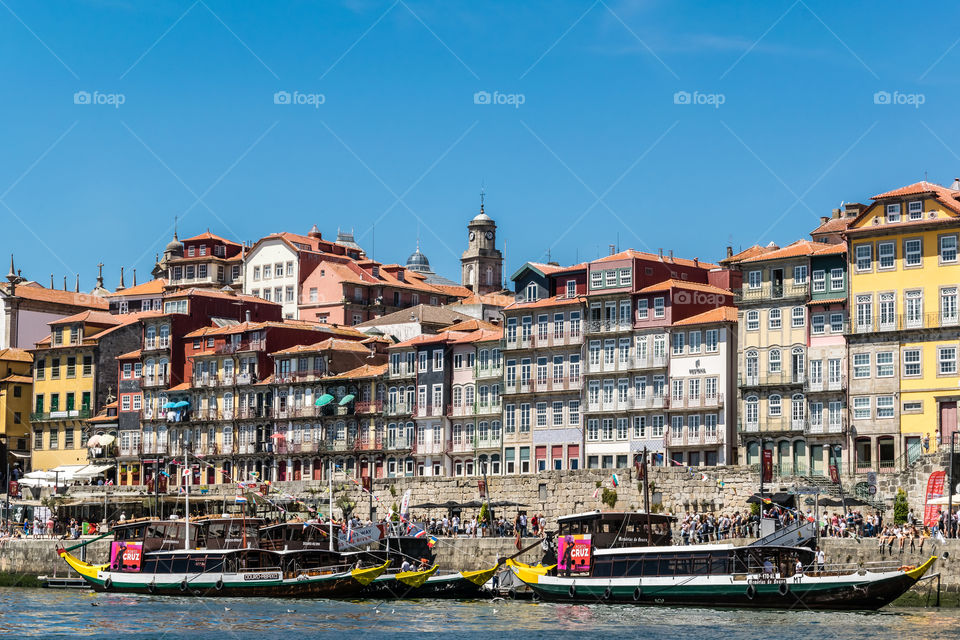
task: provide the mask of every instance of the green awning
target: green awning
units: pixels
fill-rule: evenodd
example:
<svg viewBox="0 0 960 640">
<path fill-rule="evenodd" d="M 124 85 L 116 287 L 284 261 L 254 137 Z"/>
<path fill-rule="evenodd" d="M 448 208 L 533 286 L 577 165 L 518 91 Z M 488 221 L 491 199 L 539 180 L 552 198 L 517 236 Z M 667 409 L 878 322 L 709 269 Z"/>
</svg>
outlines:
<svg viewBox="0 0 960 640">
<path fill-rule="evenodd" d="M 334 400 L 334 396 L 328 394 L 324 394 L 318 398 L 315 402 L 315 407 L 322 407 L 328 404 Z"/>
<path fill-rule="evenodd" d="M 355 395 L 353 394 L 349 394 L 345 396 L 339 401 L 339 406 L 344 406 L 346 405 L 355 399 Z"/>
</svg>

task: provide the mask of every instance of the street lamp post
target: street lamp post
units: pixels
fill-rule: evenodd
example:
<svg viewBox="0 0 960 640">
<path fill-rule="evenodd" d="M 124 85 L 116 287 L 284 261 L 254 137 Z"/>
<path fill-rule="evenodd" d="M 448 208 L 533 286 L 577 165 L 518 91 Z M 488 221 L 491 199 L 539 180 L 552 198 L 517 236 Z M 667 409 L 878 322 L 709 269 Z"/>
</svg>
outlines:
<svg viewBox="0 0 960 640">
<path fill-rule="evenodd" d="M 10 488 L 10 471 L 9 462 L 8 439 L 7 434 L 0 434 L 3 442 L 3 449 L 5 465 L 4 483 L 5 503 L 4 520 L 4 524 L 7 530 L 8 534 L 13 533 L 9 531 L 10 517 L 10 498 L 9 494 Z"/>
<path fill-rule="evenodd" d="M 952 516 L 953 510 L 953 503 L 952 499 L 954 490 L 954 453 L 956 448 L 956 444 L 957 431 L 952 431 L 950 439 L 950 466 L 949 475 L 948 498 L 948 512 L 945 521 L 947 524 L 947 537 L 954 537 L 954 532 Z"/>
</svg>

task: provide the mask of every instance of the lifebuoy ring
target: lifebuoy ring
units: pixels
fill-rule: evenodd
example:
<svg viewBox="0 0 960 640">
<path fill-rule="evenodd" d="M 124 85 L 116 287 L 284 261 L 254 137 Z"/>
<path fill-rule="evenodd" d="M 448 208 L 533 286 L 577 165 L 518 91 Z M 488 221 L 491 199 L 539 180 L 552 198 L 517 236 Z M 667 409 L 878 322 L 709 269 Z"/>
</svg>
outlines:
<svg viewBox="0 0 960 640">
<path fill-rule="evenodd" d="M 788 584 L 786 583 L 781 583 L 778 588 L 778 592 L 781 596 L 785 596 L 790 593 L 790 588 Z"/>
<path fill-rule="evenodd" d="M 572 583 L 568 590 L 568 594 L 571 598 L 576 596 L 576 586 Z"/>
<path fill-rule="evenodd" d="M 634 591 L 632 596 L 634 601 L 636 602 L 640 600 L 642 596 L 642 591 L 640 587 L 637 587 Z"/>
<path fill-rule="evenodd" d="M 610 599 L 612 595 L 612 591 L 610 587 L 607 587 L 604 592 L 602 596 L 604 600 L 608 600 Z"/>
<path fill-rule="evenodd" d="M 104 583 L 104 586 L 105 590 L 109 590 L 113 587 L 113 582 L 111 577 L 107 577 Z"/>
<path fill-rule="evenodd" d="M 756 591 L 754 585 L 748 585 L 748 586 L 745 593 L 747 598 L 751 600 L 755 597 Z"/>
<path fill-rule="evenodd" d="M 188 589 L 188 585 L 186 579 L 184 579 L 180 582 L 179 586 L 179 590 L 182 592 L 186 592 Z"/>
<path fill-rule="evenodd" d="M 517 592 L 515 588 L 511 587 L 508 591 L 508 597 L 511 599 L 516 600 L 517 598 Z"/>
<path fill-rule="evenodd" d="M 156 591 L 156 586 L 155 582 L 152 582 L 148 584 L 147 588 L 149 593 L 154 594 Z"/>
<path fill-rule="evenodd" d="M 224 587 L 224 584 L 222 578 L 219 578 L 215 584 L 215 589 L 218 591 L 222 591 Z"/>
</svg>

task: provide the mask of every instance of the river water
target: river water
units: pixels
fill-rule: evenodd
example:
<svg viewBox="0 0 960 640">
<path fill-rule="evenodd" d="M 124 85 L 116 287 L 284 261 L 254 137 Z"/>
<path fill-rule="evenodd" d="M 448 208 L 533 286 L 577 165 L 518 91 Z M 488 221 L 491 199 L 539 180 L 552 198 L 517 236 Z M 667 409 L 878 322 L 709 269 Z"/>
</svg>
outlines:
<svg viewBox="0 0 960 640">
<path fill-rule="evenodd" d="M 960 612 L 956 609 L 889 608 L 873 613 L 790 611 L 757 611 L 661 608 L 624 605 L 563 605 L 517 601 L 356 601 L 152 597 L 40 589 L 0 588 L 0 638 L 150 638 L 202 640 L 208 638 L 222 640 L 246 638 L 295 640 L 318 637 L 361 638 L 388 637 L 403 633 L 444 633 L 457 638 L 485 635 L 501 640 L 556 635 L 595 634 L 601 636 L 646 638 L 732 640 L 777 637 L 803 640 L 905 638 L 916 640 L 952 638 L 960 632 Z"/>
</svg>

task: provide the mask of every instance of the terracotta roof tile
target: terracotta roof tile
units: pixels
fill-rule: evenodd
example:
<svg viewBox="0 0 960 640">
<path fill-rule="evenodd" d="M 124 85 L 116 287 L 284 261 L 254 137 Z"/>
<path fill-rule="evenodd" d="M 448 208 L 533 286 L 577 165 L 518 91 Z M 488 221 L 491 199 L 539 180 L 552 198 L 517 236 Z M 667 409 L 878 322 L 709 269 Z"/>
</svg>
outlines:
<svg viewBox="0 0 960 640">
<path fill-rule="evenodd" d="M 118 291 L 113 292 L 106 295 L 107 298 L 116 297 L 146 295 L 155 294 L 159 294 L 163 293 L 164 289 L 168 282 L 165 278 L 161 278 L 148 281 L 141 284 Z"/>
<path fill-rule="evenodd" d="M 589 264 L 594 264 L 626 259 L 633 258 L 662 262 L 665 264 L 671 264 L 689 267 L 696 267 L 706 269 L 711 269 L 718 268 L 719 265 L 714 264 L 703 261 L 698 261 L 696 265 L 693 260 L 676 257 L 672 259 L 666 256 L 661 257 L 657 254 L 639 251 L 632 249 L 628 249 L 615 254 L 613 254 L 593 261 Z"/>
<path fill-rule="evenodd" d="M 692 282 L 674 279 L 668 279 L 643 288 L 638 293 L 649 293 L 670 290 L 668 289 L 678 288 L 730 296 L 734 294 L 729 290 L 720 288 L 712 285 Z"/>
<path fill-rule="evenodd" d="M 29 376 L 19 375 L 14 374 L 6 377 L 2 379 L 0 379 L 0 383 L 9 382 L 7 383 L 30 384 L 33 382 L 33 378 Z"/>
<path fill-rule="evenodd" d="M 841 242 L 839 243 L 833 243 L 815 251 L 813 255 L 833 255 L 844 254 L 847 250 L 847 246 L 846 242 Z"/>
<path fill-rule="evenodd" d="M 810 300 L 806 304 L 810 306 L 818 305 L 837 304 L 844 303 L 848 300 L 844 297 L 838 298 Z"/>
<path fill-rule="evenodd" d="M 122 323 L 124 316 L 116 315 L 103 311 L 87 310 L 76 314 L 53 321 L 48 323 L 49 326 L 82 322 L 86 324 L 105 326 L 110 326 Z"/>
<path fill-rule="evenodd" d="M 742 260 L 743 263 L 750 263 L 770 260 L 774 260 L 813 255 L 819 251 L 834 246 L 824 243 L 815 242 L 805 239 L 801 239 L 796 241 L 785 247 Z"/>
<path fill-rule="evenodd" d="M 856 216 L 844 216 L 837 218 L 831 218 L 824 222 L 811 232 L 811 236 L 816 235 L 820 235 L 830 233 L 836 233 L 844 231 L 854 220 Z"/>
<path fill-rule="evenodd" d="M 369 354 L 371 349 L 357 341 L 345 340 L 337 338 L 328 338 L 324 340 L 316 343 L 305 345 L 297 345 L 271 353 L 271 355 L 282 355 L 326 351 L 334 351 L 351 352 Z"/>
<path fill-rule="evenodd" d="M 109 306 L 107 299 L 91 294 L 49 289 L 34 283 L 18 285 L 15 290 L 16 296 L 29 300 L 67 305 L 76 307 L 106 310 Z M 5 294 L 9 294 L 10 284 L 0 284 L 0 288 Z"/>
<path fill-rule="evenodd" d="M 747 259 L 755 257 L 779 249 L 779 247 L 775 245 L 771 247 L 767 246 L 754 245 L 748 248 L 720 261 L 720 264 L 728 264 L 737 263 Z"/>
<path fill-rule="evenodd" d="M 939 201 L 956 213 L 960 213 L 960 202 L 957 201 L 960 196 L 960 191 L 955 191 L 944 186 L 926 181 L 921 181 L 906 186 L 873 196 L 871 199 L 876 201 L 881 199 L 931 193 L 935 195 L 938 201 Z"/>
<path fill-rule="evenodd" d="M 139 349 L 137 350 L 122 354 L 116 357 L 117 360 L 138 359 L 142 356 L 142 350 Z"/>
<path fill-rule="evenodd" d="M 683 326 L 724 322 L 737 322 L 737 307 L 725 306 L 715 308 L 707 311 L 673 323 L 674 326 Z"/>
<path fill-rule="evenodd" d="M 455 305 L 467 305 L 484 304 L 494 306 L 505 307 L 515 302 L 515 296 L 496 293 L 490 293 L 488 294 L 473 294 L 452 304 Z"/>
<path fill-rule="evenodd" d="M 33 355 L 25 350 L 12 347 L 0 350 L 0 361 L 11 361 L 29 363 L 33 363 Z"/>
<path fill-rule="evenodd" d="M 373 378 L 384 375 L 388 368 L 388 364 L 376 365 L 369 365 L 365 364 L 352 370 L 323 378 L 323 382 L 334 380 L 340 380 L 364 378 Z"/>
<path fill-rule="evenodd" d="M 573 304 L 582 304 L 587 299 L 583 296 L 576 296 L 572 298 L 568 298 L 564 296 L 553 296 L 546 298 L 531 302 L 527 302 L 523 301 L 514 303 L 506 307 L 505 310 L 523 309 L 527 309 L 558 306 L 563 306 Z"/>
<path fill-rule="evenodd" d="M 216 235 L 207 230 L 207 231 L 198 235 L 184 239 L 180 242 L 196 241 L 209 239 L 219 241 L 231 245 L 240 246 L 240 243 L 232 241 Z"/>
<path fill-rule="evenodd" d="M 169 388 L 168 391 L 174 392 L 179 391 L 185 391 L 190 390 L 191 386 L 189 382 L 183 382 L 181 383 Z"/>
</svg>

